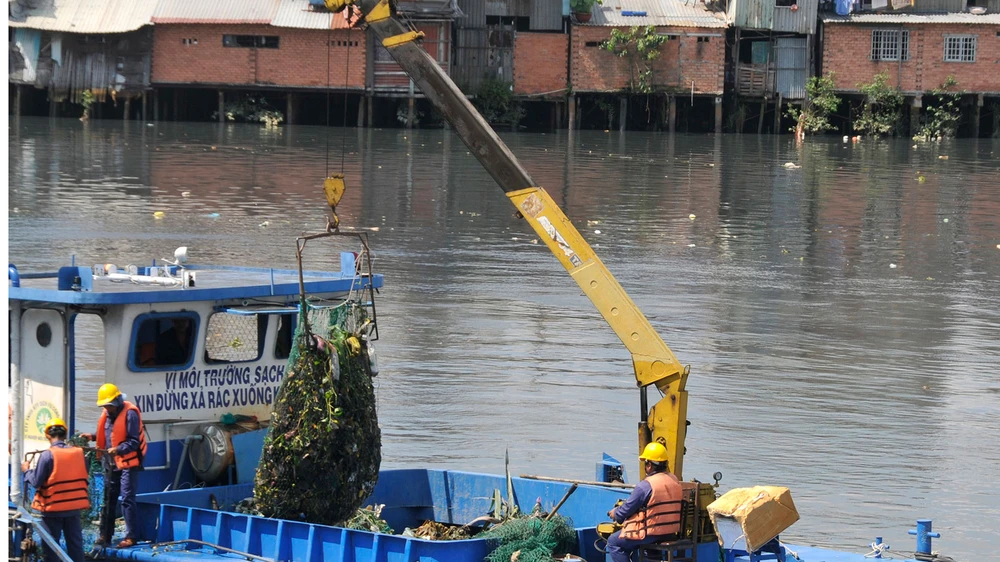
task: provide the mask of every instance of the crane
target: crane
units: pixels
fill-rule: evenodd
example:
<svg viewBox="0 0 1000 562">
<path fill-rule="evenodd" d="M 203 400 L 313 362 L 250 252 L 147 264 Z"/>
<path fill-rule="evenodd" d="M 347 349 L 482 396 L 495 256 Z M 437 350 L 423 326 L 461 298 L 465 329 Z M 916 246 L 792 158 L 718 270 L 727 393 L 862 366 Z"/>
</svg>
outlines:
<svg viewBox="0 0 1000 562">
<path fill-rule="evenodd" d="M 683 366 L 619 283 L 560 208 L 543 188 L 537 185 L 488 123 L 420 43 L 423 34 L 405 24 L 396 14 L 389 0 L 325 0 L 326 7 L 335 13 L 353 5 L 367 29 L 390 54 L 421 92 L 435 105 L 457 134 L 505 193 L 516 209 L 519 217 L 527 221 L 581 288 L 631 354 L 636 383 L 640 391 L 640 420 L 638 424 L 638 451 L 653 441 L 662 443 L 668 451 L 670 470 L 681 479 L 687 423 L 688 396 L 685 387 L 690 367 Z M 662 396 L 650 407 L 648 403 L 648 387 L 655 387 Z"/>
</svg>

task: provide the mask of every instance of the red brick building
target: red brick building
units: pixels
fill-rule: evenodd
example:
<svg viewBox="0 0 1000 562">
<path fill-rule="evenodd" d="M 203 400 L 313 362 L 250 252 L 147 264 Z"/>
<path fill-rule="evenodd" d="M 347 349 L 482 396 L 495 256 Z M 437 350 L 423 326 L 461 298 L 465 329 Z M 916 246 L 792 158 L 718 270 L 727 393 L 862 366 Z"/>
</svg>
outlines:
<svg viewBox="0 0 1000 562">
<path fill-rule="evenodd" d="M 274 86 L 308 88 L 325 88 L 363 90 L 365 81 L 365 59 L 364 36 L 362 30 L 354 30 L 349 40 L 344 29 L 329 32 L 325 30 L 276 27 L 268 24 L 155 23 L 152 81 L 155 86 L 202 84 L 208 86 Z M 327 72 L 327 47 L 328 35 L 335 46 L 330 48 L 331 63 Z M 346 45 L 348 41 L 352 44 L 350 56 Z M 348 56 L 351 68 L 347 69 Z"/>
<path fill-rule="evenodd" d="M 279 102 L 288 122 L 295 119 L 299 103 L 299 93 L 336 91 L 361 93 L 365 88 L 366 66 L 365 34 L 362 30 L 349 28 L 345 12 L 338 14 L 312 10 L 308 0 L 223 0 L 212 2 L 197 0 L 160 1 L 151 19 L 154 29 L 151 83 L 159 95 L 155 98 L 158 111 L 175 119 L 191 117 L 190 112 L 213 102 L 215 95 L 218 116 L 222 121 L 224 104 L 250 92 L 257 92 Z M 168 106 L 167 101 L 172 101 L 172 112 Z"/>
<path fill-rule="evenodd" d="M 569 36 L 565 34 L 547 33 L 517 32 L 514 37 L 513 70 L 513 91 L 516 96 L 534 96 L 545 99 L 564 98 L 568 84 Z"/>
<path fill-rule="evenodd" d="M 837 89 L 844 92 L 858 92 L 858 83 L 869 82 L 877 73 L 888 72 L 891 83 L 907 94 L 918 94 L 938 87 L 950 76 L 954 76 L 960 89 L 969 92 L 1000 92 L 1000 14 L 951 13 L 945 14 L 859 14 L 844 17 L 827 15 L 823 18 L 824 26 L 822 69 L 824 74 L 834 73 Z"/>
<path fill-rule="evenodd" d="M 651 88 L 665 97 L 668 128 L 673 131 L 679 94 L 686 110 L 695 109 L 691 99 L 709 100 L 716 105 L 715 116 L 716 131 L 721 127 L 721 100 L 725 79 L 725 31 L 727 24 L 724 13 L 712 12 L 702 3 L 686 3 L 681 0 L 607 0 L 594 8 L 592 19 L 586 23 L 574 22 L 571 29 L 569 76 L 570 87 L 575 95 L 618 93 L 627 94 L 630 90 L 630 78 L 634 82 L 629 57 L 620 57 L 601 47 L 602 43 L 610 38 L 613 28 L 625 32 L 634 27 L 654 27 L 657 34 L 666 36 L 667 40 L 660 46 L 660 56 L 653 62 Z M 627 102 L 622 101 L 618 115 L 627 115 Z M 624 127 L 624 121 L 619 119 L 620 127 Z"/>
<path fill-rule="evenodd" d="M 958 84 L 952 89 L 966 93 L 974 105 L 971 116 L 977 137 L 980 110 L 986 97 L 1000 97 L 1000 14 L 946 13 L 942 14 L 892 13 L 861 13 L 846 16 L 824 15 L 821 71 L 825 75 L 834 75 L 837 91 L 847 94 L 859 93 L 859 84 L 869 82 L 879 73 L 888 73 L 890 85 L 895 86 L 907 97 L 911 107 L 911 119 L 918 119 L 924 94 L 942 85 L 951 76 Z"/>
</svg>

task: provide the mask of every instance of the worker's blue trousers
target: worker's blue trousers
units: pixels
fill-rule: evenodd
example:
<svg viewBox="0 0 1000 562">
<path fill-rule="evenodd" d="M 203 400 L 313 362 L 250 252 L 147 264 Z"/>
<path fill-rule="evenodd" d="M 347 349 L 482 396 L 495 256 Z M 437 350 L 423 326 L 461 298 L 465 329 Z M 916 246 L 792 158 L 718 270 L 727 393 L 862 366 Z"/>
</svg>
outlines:
<svg viewBox="0 0 1000 562">
<path fill-rule="evenodd" d="M 66 552 L 74 562 L 83 562 L 84 556 L 81 521 L 79 510 L 74 510 L 70 512 L 59 512 L 60 516 L 42 516 L 42 522 L 46 529 L 57 542 L 60 538 L 60 533 L 64 536 L 66 547 Z M 60 558 L 52 549 L 45 545 L 45 562 L 59 562 Z"/>
<path fill-rule="evenodd" d="M 620 537 L 621 531 L 616 531 L 608 538 L 606 551 L 610 555 L 612 562 L 629 562 L 633 560 L 632 556 L 638 549 L 641 545 L 655 542 L 655 539 L 642 541 L 626 539 Z"/>
<path fill-rule="evenodd" d="M 133 468 L 120 471 L 105 472 L 106 484 L 109 488 L 106 492 L 107 503 L 102 514 L 101 536 L 110 542 L 114 531 L 114 520 L 116 516 L 117 506 L 120 502 L 122 514 L 125 522 L 125 538 L 139 539 L 139 528 L 138 511 L 136 497 L 139 469 Z"/>
</svg>

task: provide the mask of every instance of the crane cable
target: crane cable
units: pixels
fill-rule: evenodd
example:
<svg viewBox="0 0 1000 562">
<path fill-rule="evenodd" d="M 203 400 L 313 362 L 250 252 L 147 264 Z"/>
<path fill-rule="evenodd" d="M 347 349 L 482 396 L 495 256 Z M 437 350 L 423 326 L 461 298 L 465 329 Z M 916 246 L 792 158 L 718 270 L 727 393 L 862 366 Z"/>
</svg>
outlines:
<svg viewBox="0 0 1000 562">
<path fill-rule="evenodd" d="M 326 156 L 325 167 L 326 177 L 330 177 L 330 107 L 332 84 L 332 71 L 331 67 L 332 49 L 332 41 L 333 18 L 337 17 L 337 13 L 331 13 L 331 21 L 328 27 L 327 40 L 328 51 L 327 62 L 327 83 L 326 118 Z M 344 98 L 342 127 L 346 128 L 348 97 L 350 75 L 351 33 L 353 26 L 349 16 L 345 16 L 347 23 L 347 57 L 344 85 Z M 344 174 L 346 151 L 346 131 L 342 138 L 340 174 Z"/>
<path fill-rule="evenodd" d="M 347 59 L 344 84 L 345 82 L 343 113 L 343 122 L 344 133 L 342 137 L 341 170 L 340 171 L 342 176 L 345 172 L 346 138 L 348 94 L 350 75 L 351 49 L 352 43 L 351 38 L 351 34 L 353 26 L 350 15 L 353 15 L 353 6 L 349 6 L 345 19 L 347 23 L 347 52 L 346 57 Z"/>
</svg>

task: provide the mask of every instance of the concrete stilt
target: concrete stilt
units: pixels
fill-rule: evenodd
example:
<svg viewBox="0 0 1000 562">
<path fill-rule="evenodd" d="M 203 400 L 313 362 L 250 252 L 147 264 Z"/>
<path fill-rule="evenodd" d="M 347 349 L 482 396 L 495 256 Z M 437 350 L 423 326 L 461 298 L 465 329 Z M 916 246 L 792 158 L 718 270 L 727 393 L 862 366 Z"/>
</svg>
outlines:
<svg viewBox="0 0 1000 562">
<path fill-rule="evenodd" d="M 408 109 L 406 127 L 408 129 L 412 129 L 414 124 L 415 116 L 415 86 L 413 80 L 409 80 Z"/>
<path fill-rule="evenodd" d="M 155 88 L 152 92 L 153 104 L 153 121 L 156 122 L 161 119 L 159 103 L 159 92 Z"/>
<path fill-rule="evenodd" d="M 14 113 L 15 117 L 19 117 L 22 115 L 23 85 L 16 85 L 15 88 Z"/>
<path fill-rule="evenodd" d="M 58 110 L 57 102 L 53 99 L 51 90 L 49 96 L 49 100 L 48 117 L 56 117 Z"/>
<path fill-rule="evenodd" d="M 373 127 L 373 98 L 370 94 L 365 96 L 366 116 L 365 127 Z"/>
<path fill-rule="evenodd" d="M 783 97 L 779 93 L 775 107 L 774 126 L 772 134 L 780 134 L 780 128 L 782 109 L 783 101 Z"/>
<path fill-rule="evenodd" d="M 922 95 L 918 95 L 913 98 L 910 109 L 910 137 L 916 134 L 920 127 L 920 115 L 922 104 Z"/>
<path fill-rule="evenodd" d="M 766 97 L 762 99 L 758 121 L 758 125 L 757 132 L 758 135 L 762 134 L 764 119 L 767 107 L 767 101 Z"/>
<path fill-rule="evenodd" d="M 677 99 L 676 97 L 671 95 L 668 99 L 668 133 L 674 133 L 676 128 Z"/>
<path fill-rule="evenodd" d="M 626 128 L 628 113 L 628 100 L 626 96 L 621 96 L 619 102 L 619 128 L 620 132 L 625 132 Z"/>
<path fill-rule="evenodd" d="M 222 90 L 218 90 L 218 120 L 219 124 L 224 124 L 225 120 L 225 92 Z"/>
<path fill-rule="evenodd" d="M 366 100 L 364 96 L 361 96 L 359 99 L 358 111 L 357 112 L 356 127 L 360 128 L 364 126 L 365 106 Z"/>
<path fill-rule="evenodd" d="M 720 95 L 715 98 L 715 101 L 714 132 L 717 134 L 721 134 L 722 132 L 723 107 L 722 103 L 723 99 Z"/>
<path fill-rule="evenodd" d="M 575 95 L 570 95 L 568 102 L 568 115 L 567 128 L 572 131 L 575 127 L 576 121 L 576 110 L 577 100 Z"/>
<path fill-rule="evenodd" d="M 285 124 L 290 125 L 294 123 L 295 115 L 295 102 L 296 104 L 295 93 L 289 92 L 286 97 L 286 101 Z"/>
<path fill-rule="evenodd" d="M 123 121 L 130 121 L 131 104 L 131 97 L 126 97 L 124 101 L 123 108 Z"/>
<path fill-rule="evenodd" d="M 148 109 L 149 104 L 148 101 L 148 93 L 145 91 L 143 91 L 142 96 L 142 118 L 143 122 L 148 122 L 149 118 Z"/>
<path fill-rule="evenodd" d="M 175 122 L 180 120 L 179 113 L 179 106 L 180 90 L 175 88 L 171 91 L 172 105 L 172 118 Z"/>
<path fill-rule="evenodd" d="M 984 94 L 978 94 L 976 103 L 974 107 L 973 116 L 973 138 L 979 138 L 980 134 L 980 127 L 981 111 L 984 104 Z"/>
</svg>

